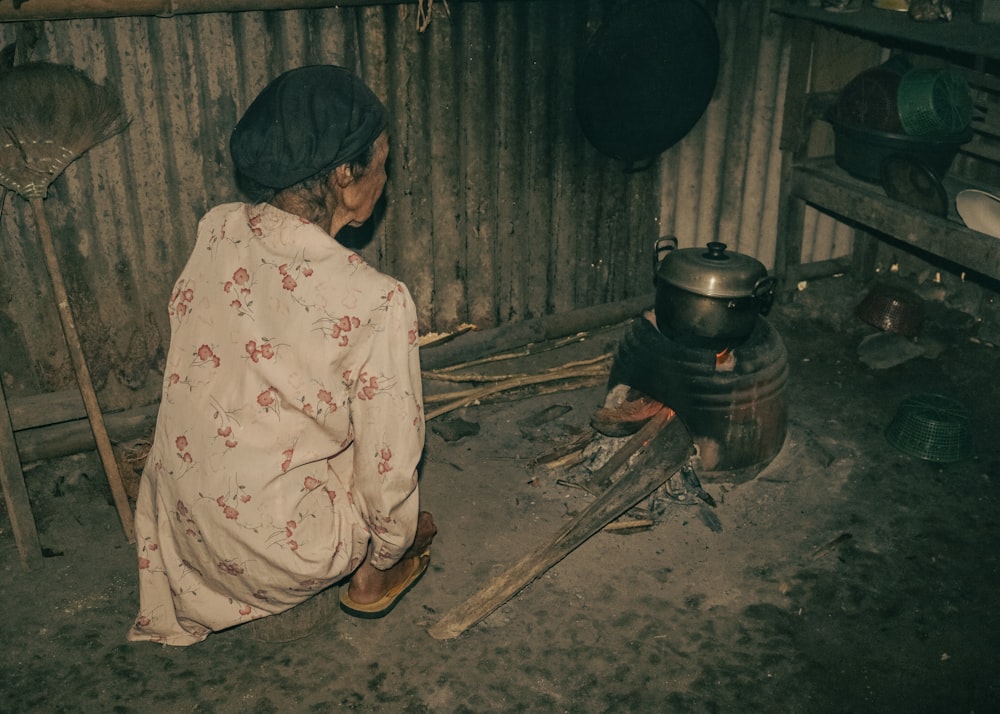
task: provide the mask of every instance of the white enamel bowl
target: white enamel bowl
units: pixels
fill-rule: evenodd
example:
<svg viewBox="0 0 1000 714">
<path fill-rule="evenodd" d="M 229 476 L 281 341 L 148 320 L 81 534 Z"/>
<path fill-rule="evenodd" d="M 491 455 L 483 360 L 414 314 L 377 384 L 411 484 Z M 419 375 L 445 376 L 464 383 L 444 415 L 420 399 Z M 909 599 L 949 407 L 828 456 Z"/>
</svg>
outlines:
<svg viewBox="0 0 1000 714">
<path fill-rule="evenodd" d="M 965 225 L 971 229 L 996 237 L 1000 238 L 1000 197 L 980 190 L 968 189 L 958 193 L 956 197 L 956 208 Z"/>
</svg>

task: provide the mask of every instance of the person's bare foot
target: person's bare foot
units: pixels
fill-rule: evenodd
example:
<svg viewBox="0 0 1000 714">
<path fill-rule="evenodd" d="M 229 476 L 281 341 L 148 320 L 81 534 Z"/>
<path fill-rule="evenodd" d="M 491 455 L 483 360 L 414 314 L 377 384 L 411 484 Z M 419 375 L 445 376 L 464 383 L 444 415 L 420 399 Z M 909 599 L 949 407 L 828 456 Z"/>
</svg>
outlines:
<svg viewBox="0 0 1000 714">
<path fill-rule="evenodd" d="M 413 543 L 403 557 L 407 558 L 421 555 L 431 544 L 437 532 L 437 528 L 431 513 L 425 511 L 421 511 L 418 518 L 418 522 L 416 532 Z"/>
<path fill-rule="evenodd" d="M 380 570 L 371 565 L 370 560 L 366 559 L 350 579 L 348 586 L 348 593 L 351 600 L 361 604 L 367 604 L 378 601 L 388 592 L 408 579 L 413 573 L 416 565 L 413 561 L 421 556 L 428 548 L 437 532 L 432 516 L 429 512 L 420 512 L 416 534 L 412 545 L 395 565 L 385 570 Z"/>
</svg>

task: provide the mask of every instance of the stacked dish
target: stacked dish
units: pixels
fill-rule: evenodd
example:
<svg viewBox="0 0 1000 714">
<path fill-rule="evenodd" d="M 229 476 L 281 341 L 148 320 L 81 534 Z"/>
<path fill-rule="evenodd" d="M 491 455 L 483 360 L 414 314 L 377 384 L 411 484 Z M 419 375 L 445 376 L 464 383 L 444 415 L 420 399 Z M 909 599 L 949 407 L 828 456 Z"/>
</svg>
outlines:
<svg viewBox="0 0 1000 714">
<path fill-rule="evenodd" d="M 968 228 L 996 237 L 1000 238 L 1000 198 L 987 192 L 973 189 L 968 189 L 956 194 L 956 208 L 961 218 Z"/>
</svg>

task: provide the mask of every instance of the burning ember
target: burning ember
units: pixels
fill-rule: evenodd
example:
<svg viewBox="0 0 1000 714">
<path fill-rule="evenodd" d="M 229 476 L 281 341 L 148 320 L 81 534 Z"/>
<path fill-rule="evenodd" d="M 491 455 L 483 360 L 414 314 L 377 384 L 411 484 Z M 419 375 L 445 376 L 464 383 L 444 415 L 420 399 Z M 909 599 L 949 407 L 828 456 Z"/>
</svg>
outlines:
<svg viewBox="0 0 1000 714">
<path fill-rule="evenodd" d="M 736 362 L 736 357 L 731 346 L 726 348 L 715 354 L 717 371 L 731 371 L 735 368 Z"/>
</svg>

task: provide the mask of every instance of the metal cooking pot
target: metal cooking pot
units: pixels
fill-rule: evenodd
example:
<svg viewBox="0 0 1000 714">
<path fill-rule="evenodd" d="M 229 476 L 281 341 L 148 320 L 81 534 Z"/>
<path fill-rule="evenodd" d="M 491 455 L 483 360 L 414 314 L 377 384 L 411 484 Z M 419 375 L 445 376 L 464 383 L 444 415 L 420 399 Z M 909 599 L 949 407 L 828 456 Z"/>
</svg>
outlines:
<svg viewBox="0 0 1000 714">
<path fill-rule="evenodd" d="M 724 242 L 709 242 L 705 248 L 670 249 L 670 242 L 657 241 L 658 250 L 662 256 L 656 268 L 656 294 L 655 311 L 658 329 L 666 336 L 689 344 L 709 346 L 731 346 L 746 338 L 753 331 L 758 314 L 765 314 L 770 310 L 777 279 L 768 276 L 765 266 L 750 256 L 727 251 Z"/>
</svg>

